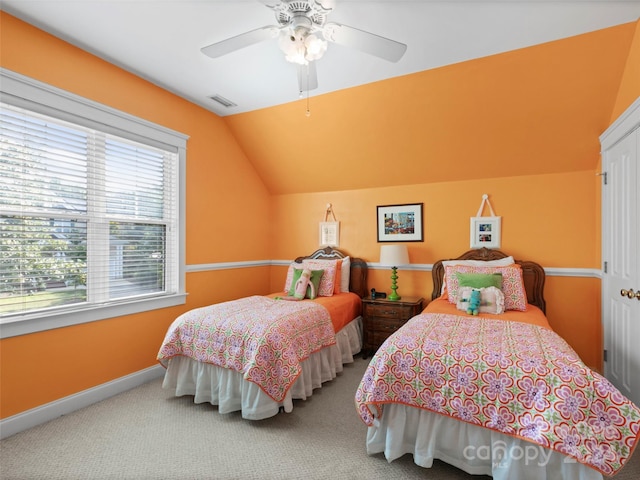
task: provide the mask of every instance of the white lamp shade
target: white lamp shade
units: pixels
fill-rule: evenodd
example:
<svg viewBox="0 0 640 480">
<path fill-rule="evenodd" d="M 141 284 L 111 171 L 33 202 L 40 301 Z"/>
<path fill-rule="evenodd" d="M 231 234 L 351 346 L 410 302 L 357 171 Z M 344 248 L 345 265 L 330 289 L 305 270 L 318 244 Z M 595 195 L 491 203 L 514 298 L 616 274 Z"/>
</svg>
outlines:
<svg viewBox="0 0 640 480">
<path fill-rule="evenodd" d="M 380 266 L 396 267 L 410 264 L 407 247 L 404 245 L 382 245 L 380 252 Z"/>
</svg>

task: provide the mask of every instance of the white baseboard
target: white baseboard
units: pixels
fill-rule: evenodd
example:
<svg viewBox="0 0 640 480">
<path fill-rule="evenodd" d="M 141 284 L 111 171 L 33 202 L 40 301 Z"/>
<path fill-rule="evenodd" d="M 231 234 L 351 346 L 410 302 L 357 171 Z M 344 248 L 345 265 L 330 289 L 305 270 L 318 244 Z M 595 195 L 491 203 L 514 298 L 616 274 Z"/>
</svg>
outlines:
<svg viewBox="0 0 640 480">
<path fill-rule="evenodd" d="M 165 369 L 159 364 L 78 393 L 12 416 L 0 421 L 0 440 L 15 434 L 98 402 L 164 376 Z"/>
</svg>

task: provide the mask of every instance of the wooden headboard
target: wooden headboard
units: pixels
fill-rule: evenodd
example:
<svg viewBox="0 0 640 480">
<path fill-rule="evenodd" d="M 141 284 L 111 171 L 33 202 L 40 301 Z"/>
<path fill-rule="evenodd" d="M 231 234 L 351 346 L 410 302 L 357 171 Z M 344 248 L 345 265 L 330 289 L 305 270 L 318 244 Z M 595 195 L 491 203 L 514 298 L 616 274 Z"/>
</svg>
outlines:
<svg viewBox="0 0 640 480">
<path fill-rule="evenodd" d="M 364 260 L 350 256 L 350 283 L 349 287 L 350 291 L 358 295 L 362 298 L 368 295 L 367 286 L 367 275 L 368 269 L 367 264 Z M 306 259 L 335 259 L 335 260 L 347 257 L 349 255 L 339 250 L 329 247 L 325 247 L 325 248 L 317 250 L 310 255 L 296 258 L 295 262 L 299 263 Z"/>
<path fill-rule="evenodd" d="M 546 314 L 546 304 L 543 293 L 544 293 L 545 273 L 542 266 L 532 261 L 516 260 L 514 261 L 521 266 L 523 273 L 523 277 L 528 303 L 532 304 L 538 307 Z M 509 256 L 500 250 L 495 250 L 484 248 L 467 251 L 457 258 L 448 260 L 496 260 Z M 441 259 L 433 265 L 432 275 L 433 279 L 434 287 L 432 294 L 432 300 L 439 297 L 442 289 L 445 269 Z"/>
</svg>

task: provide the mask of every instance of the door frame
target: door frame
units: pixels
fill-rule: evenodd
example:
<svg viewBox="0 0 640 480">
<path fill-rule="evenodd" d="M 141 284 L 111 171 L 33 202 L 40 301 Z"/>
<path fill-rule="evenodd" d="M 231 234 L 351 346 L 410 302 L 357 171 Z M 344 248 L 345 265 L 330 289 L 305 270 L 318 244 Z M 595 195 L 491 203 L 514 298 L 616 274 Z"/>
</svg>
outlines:
<svg viewBox="0 0 640 480">
<path fill-rule="evenodd" d="M 613 145 L 640 125 L 640 96 L 600 135 L 601 155 Z"/>
</svg>

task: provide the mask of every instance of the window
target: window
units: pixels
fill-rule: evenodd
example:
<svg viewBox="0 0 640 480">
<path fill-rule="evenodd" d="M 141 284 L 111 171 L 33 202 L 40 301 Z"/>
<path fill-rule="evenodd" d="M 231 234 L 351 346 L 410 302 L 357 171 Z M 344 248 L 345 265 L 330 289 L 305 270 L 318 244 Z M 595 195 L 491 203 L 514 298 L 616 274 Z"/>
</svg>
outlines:
<svg viewBox="0 0 640 480">
<path fill-rule="evenodd" d="M 3 77 L 0 104 L 0 316 L 3 337 L 177 304 L 184 303 L 183 225 L 180 221 L 184 195 L 180 187 L 184 172 L 185 138 L 176 133 L 3 70 Z M 30 327 L 15 327 L 18 322 L 35 324 Z"/>
</svg>

